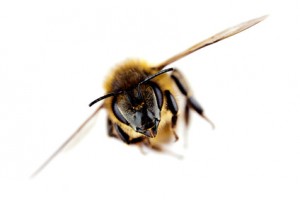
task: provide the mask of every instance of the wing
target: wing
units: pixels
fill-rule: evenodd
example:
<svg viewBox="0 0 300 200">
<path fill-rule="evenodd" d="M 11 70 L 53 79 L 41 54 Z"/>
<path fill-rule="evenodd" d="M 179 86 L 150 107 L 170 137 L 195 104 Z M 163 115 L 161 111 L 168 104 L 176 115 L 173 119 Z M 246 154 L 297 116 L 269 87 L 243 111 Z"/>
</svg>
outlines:
<svg viewBox="0 0 300 200">
<path fill-rule="evenodd" d="M 267 16 L 261 16 L 263 17 L 256 18 L 245 22 L 235 26 L 227 29 L 214 35 L 199 43 L 198 43 L 182 52 L 181 52 L 170 58 L 161 63 L 156 66 L 153 67 L 159 70 L 163 69 L 166 66 L 190 54 L 202 48 L 210 45 L 227 38 L 243 31 L 247 29 L 264 20 Z"/>
<path fill-rule="evenodd" d="M 101 105 L 85 120 L 71 136 L 55 151 L 40 167 L 31 175 L 31 178 L 33 178 L 43 170 L 52 160 L 68 146 L 79 134 L 81 131 L 95 115 L 99 112 L 102 107 L 103 109 L 103 105 Z"/>
</svg>

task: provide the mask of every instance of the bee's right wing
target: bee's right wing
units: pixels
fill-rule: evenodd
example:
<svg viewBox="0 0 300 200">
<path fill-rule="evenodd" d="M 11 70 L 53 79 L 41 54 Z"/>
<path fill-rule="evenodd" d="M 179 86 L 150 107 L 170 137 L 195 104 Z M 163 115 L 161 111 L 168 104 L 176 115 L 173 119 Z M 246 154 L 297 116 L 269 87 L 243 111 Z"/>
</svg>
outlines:
<svg viewBox="0 0 300 200">
<path fill-rule="evenodd" d="M 200 49 L 210 45 L 227 38 L 243 31 L 247 29 L 264 20 L 267 16 L 261 16 L 263 17 L 256 18 L 227 29 L 212 36 L 198 43 L 182 52 L 179 53 L 159 64 L 153 67 L 159 70 L 157 71 L 161 70 L 168 65 L 192 53 Z"/>
<path fill-rule="evenodd" d="M 40 167 L 31 175 L 31 178 L 33 178 L 43 170 L 54 158 L 66 148 L 69 144 L 75 140 L 75 138 L 80 134 L 82 130 L 87 124 L 103 107 L 103 105 L 101 105 L 85 120 L 71 136 L 55 151 Z"/>
</svg>

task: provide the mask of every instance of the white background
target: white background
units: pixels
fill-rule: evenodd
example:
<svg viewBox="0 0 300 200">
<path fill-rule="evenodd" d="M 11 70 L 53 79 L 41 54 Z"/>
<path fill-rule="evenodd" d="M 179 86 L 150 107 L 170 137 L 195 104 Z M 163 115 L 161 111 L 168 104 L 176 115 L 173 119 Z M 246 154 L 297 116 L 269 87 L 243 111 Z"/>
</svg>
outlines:
<svg viewBox="0 0 300 200">
<path fill-rule="evenodd" d="M 296 199 L 300 199 L 300 153 L 299 102 L 300 98 L 299 43 L 300 6 L 298 0 L 280 1 L 262 0 L 240 1 L 236 0 L 226 1 L 217 0 L 209 1 L 111 1 L 107 2 L 93 1 L 31 1 L 1 1 L 0 6 L 0 173 L 0 199 L 114 199 L 121 198 L 142 199 Z M 118 141 L 106 136 L 105 111 L 98 115 L 85 138 L 73 148 L 59 156 L 35 179 L 29 180 L 30 175 L 80 124 L 96 108 L 89 108 L 88 103 L 103 94 L 102 83 L 112 66 L 129 57 L 144 58 L 153 63 L 157 63 L 201 40 L 228 27 L 268 13 L 269 18 L 247 31 L 195 53 L 173 64 L 184 72 L 194 90 L 195 96 L 206 109 L 206 114 L 216 123 L 216 129 L 212 131 L 209 125 L 195 115 L 189 128 L 188 149 L 182 147 L 182 134 L 179 142 L 172 145 L 174 151 L 184 156 L 182 160 L 166 155 L 150 152 L 144 157 L 136 147 L 129 147 Z"/>
</svg>

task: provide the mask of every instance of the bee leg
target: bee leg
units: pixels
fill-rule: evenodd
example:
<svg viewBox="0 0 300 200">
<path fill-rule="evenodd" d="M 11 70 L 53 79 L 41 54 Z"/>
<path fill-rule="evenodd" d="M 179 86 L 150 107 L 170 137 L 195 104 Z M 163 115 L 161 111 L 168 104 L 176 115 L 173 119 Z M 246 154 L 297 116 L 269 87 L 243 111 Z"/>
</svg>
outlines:
<svg viewBox="0 0 300 200">
<path fill-rule="evenodd" d="M 129 135 L 125 132 L 116 124 L 114 124 L 114 128 L 116 132 L 119 137 L 117 138 L 120 138 L 124 143 L 129 144 L 130 144 L 130 139 Z"/>
<path fill-rule="evenodd" d="M 173 128 L 173 134 L 175 138 L 175 141 L 173 142 L 177 142 L 179 138 L 177 134 Z"/>
<path fill-rule="evenodd" d="M 107 133 L 109 137 L 113 137 L 117 138 L 118 137 L 114 134 L 113 127 L 111 120 L 108 118 L 107 119 Z"/>
<path fill-rule="evenodd" d="M 164 92 L 166 97 L 167 103 L 167 109 L 171 111 L 172 115 L 173 115 L 171 121 L 172 119 L 172 126 L 173 132 L 175 139 L 175 143 L 178 139 L 178 136 L 175 131 L 175 129 L 174 131 L 177 121 L 178 106 L 174 97 L 169 90 L 167 90 Z"/>
<path fill-rule="evenodd" d="M 152 149 L 153 150 L 160 152 L 164 152 L 165 151 L 161 146 L 157 145 L 151 144 L 151 142 L 149 138 L 145 138 L 145 141 L 144 139 L 143 144 L 147 147 Z"/>
<path fill-rule="evenodd" d="M 119 137 L 117 138 L 119 138 L 124 142 L 129 145 L 130 144 L 135 144 L 143 142 L 145 138 L 143 137 L 141 137 L 130 139 L 129 135 L 122 129 L 116 124 L 114 124 L 114 128 Z M 114 136 L 116 137 L 115 134 Z"/>
<path fill-rule="evenodd" d="M 137 143 L 137 145 L 140 151 L 143 155 L 146 155 L 147 153 L 144 149 L 144 145 L 145 147 L 144 143 Z"/>
<path fill-rule="evenodd" d="M 177 70 L 175 69 L 171 75 L 171 77 L 174 81 L 181 93 L 186 97 L 185 116 L 185 121 L 187 125 L 189 122 L 189 114 L 190 116 L 189 110 L 192 109 L 195 111 L 203 118 L 208 122 L 211 124 L 212 128 L 214 128 L 214 124 L 205 116 L 204 111 L 200 104 L 192 97 L 191 90 L 190 90 L 186 81 L 182 74 Z"/>
<path fill-rule="evenodd" d="M 206 116 L 204 113 L 204 111 L 202 107 L 200 105 L 193 97 L 189 97 L 187 100 L 187 102 L 191 108 L 195 111 L 203 118 L 209 123 L 210 123 L 213 129 L 215 128 L 215 126 L 213 122 L 208 118 Z"/>
<path fill-rule="evenodd" d="M 119 136 L 120 137 L 115 136 L 117 135 L 112 135 L 117 138 L 119 138 L 124 142 L 129 145 L 132 144 L 136 144 L 139 148 L 142 154 L 146 154 L 146 153 L 143 148 L 143 146 L 145 142 L 145 138 L 143 137 L 134 138 L 130 140 L 128 134 L 123 131 L 119 126 L 115 124 L 114 126 L 116 131 Z"/>
<path fill-rule="evenodd" d="M 150 148 L 158 152 L 163 152 L 171 156 L 173 156 L 179 159 L 183 159 L 183 155 L 178 154 L 174 152 L 164 148 L 162 146 L 150 144 L 152 143 L 150 142 L 149 138 L 147 138 L 145 139 L 143 144 L 149 148 Z"/>
</svg>

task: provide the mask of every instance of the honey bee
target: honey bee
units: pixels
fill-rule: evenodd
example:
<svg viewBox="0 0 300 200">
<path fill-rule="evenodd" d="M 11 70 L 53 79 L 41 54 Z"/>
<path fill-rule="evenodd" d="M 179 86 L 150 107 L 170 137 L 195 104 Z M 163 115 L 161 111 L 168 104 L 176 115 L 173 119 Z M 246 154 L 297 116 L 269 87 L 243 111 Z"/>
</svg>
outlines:
<svg viewBox="0 0 300 200">
<path fill-rule="evenodd" d="M 185 123 L 188 124 L 190 111 L 194 111 L 207 121 L 214 127 L 213 123 L 205 116 L 203 108 L 193 96 L 187 82 L 179 70 L 171 68 L 163 69 L 172 63 L 204 47 L 208 46 L 245 30 L 264 20 L 267 16 L 263 16 L 248 21 L 227 29 L 214 35 L 157 65 L 152 65 L 143 60 L 131 59 L 125 61 L 114 68 L 104 83 L 105 95 L 98 98 L 91 102 L 88 106 L 92 106 L 98 102 L 103 101 L 94 112 L 54 153 L 33 175 L 34 176 L 40 172 L 46 165 L 66 147 L 89 121 L 102 109 L 106 109 L 108 117 L 107 118 L 108 135 L 116 138 L 127 144 L 134 144 L 142 146 L 146 146 L 157 151 L 163 151 L 161 145 L 172 140 L 178 141 L 178 137 L 175 131 L 178 117 L 179 106 L 175 97 L 178 90 L 186 101 L 183 110 Z"/>
</svg>

